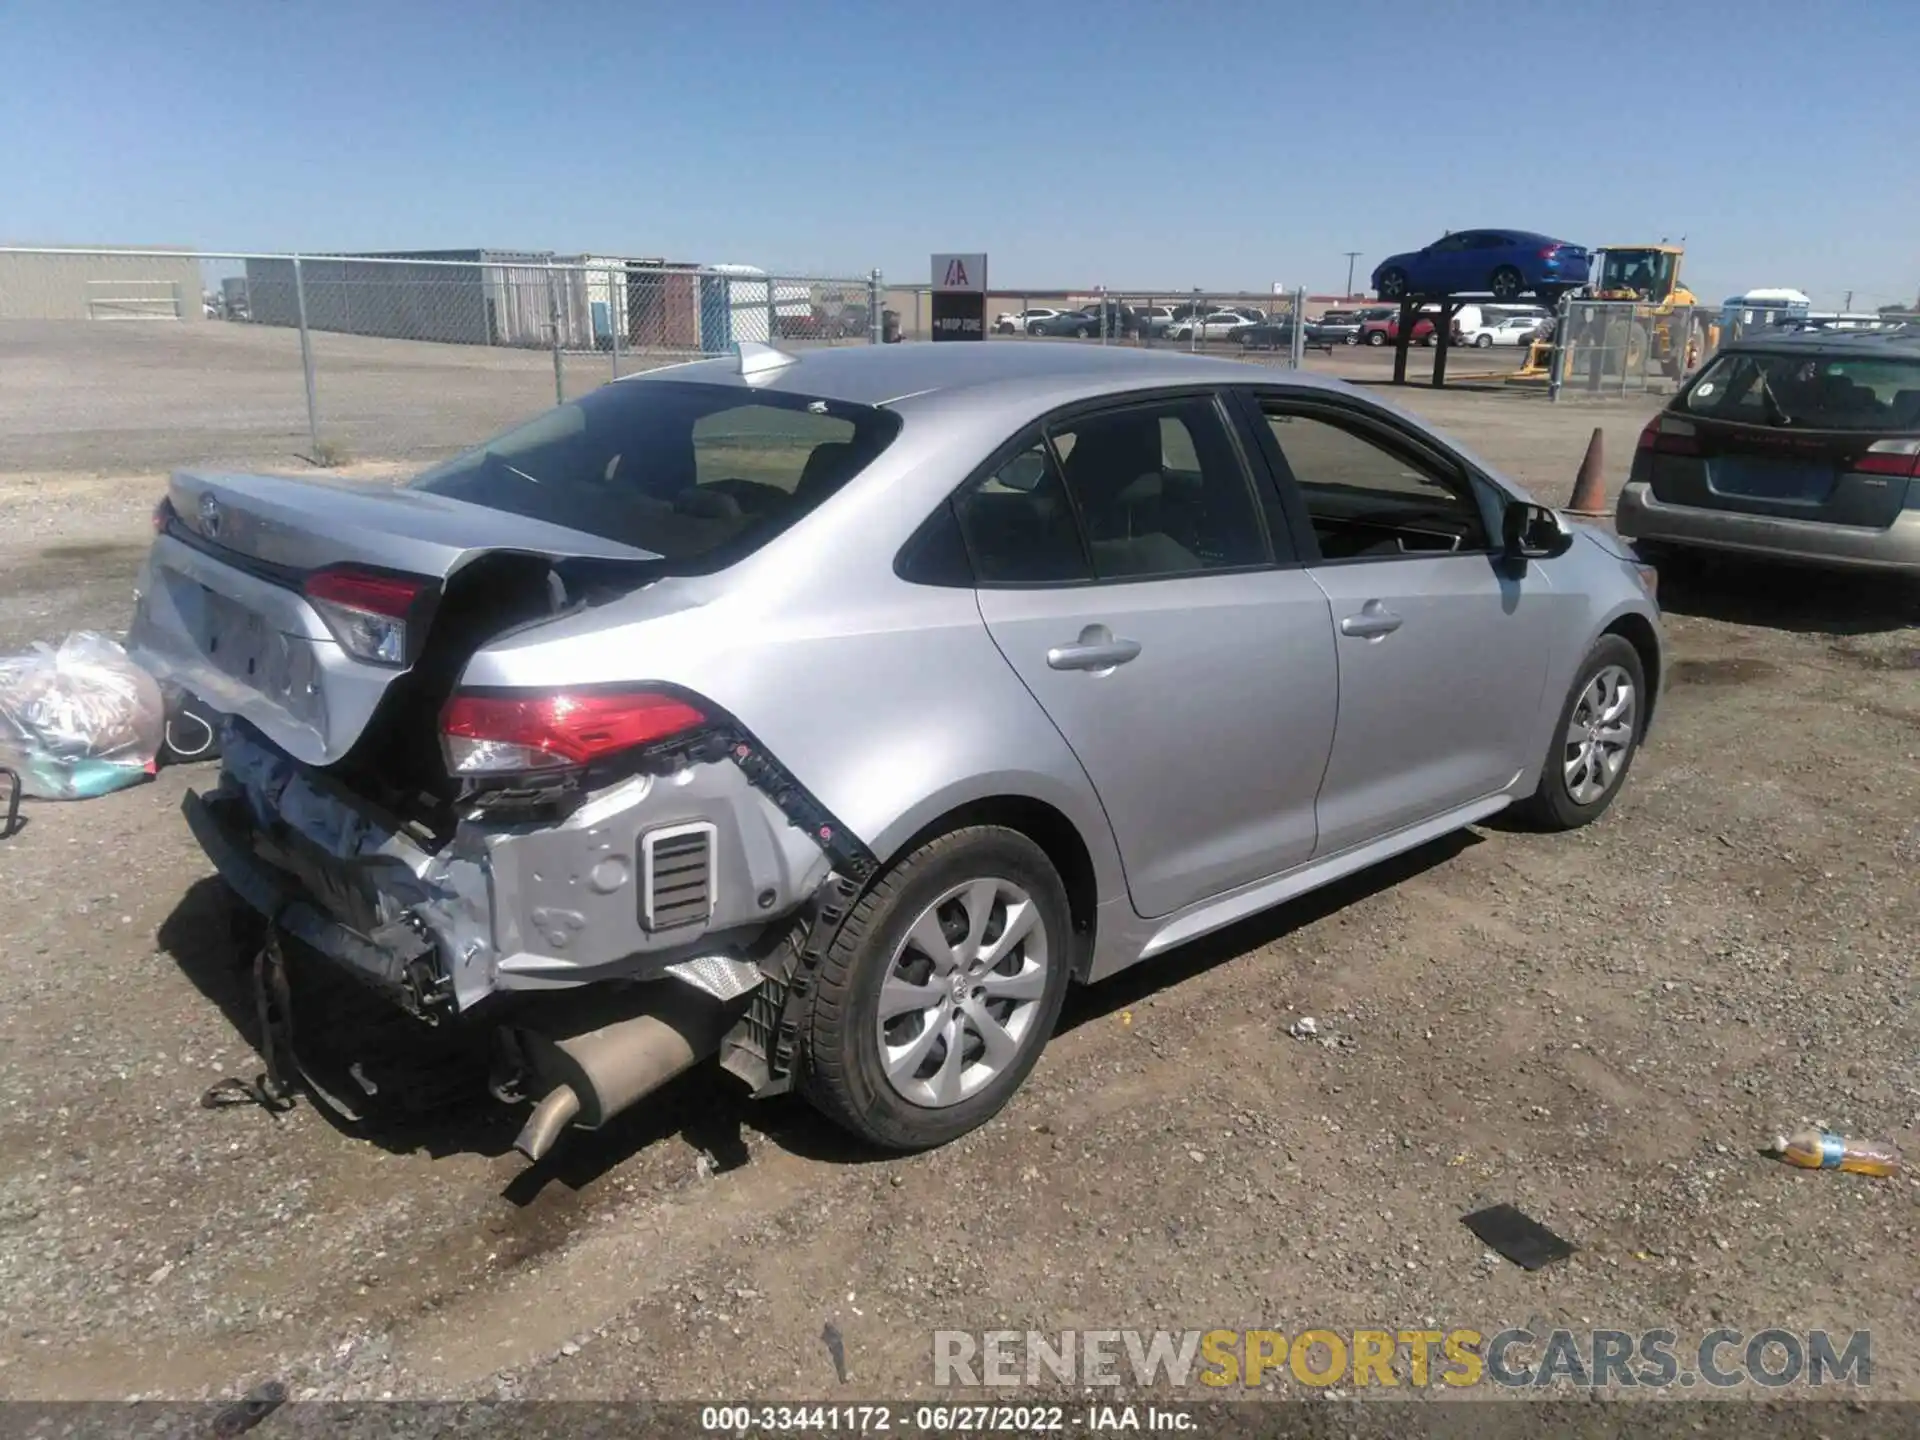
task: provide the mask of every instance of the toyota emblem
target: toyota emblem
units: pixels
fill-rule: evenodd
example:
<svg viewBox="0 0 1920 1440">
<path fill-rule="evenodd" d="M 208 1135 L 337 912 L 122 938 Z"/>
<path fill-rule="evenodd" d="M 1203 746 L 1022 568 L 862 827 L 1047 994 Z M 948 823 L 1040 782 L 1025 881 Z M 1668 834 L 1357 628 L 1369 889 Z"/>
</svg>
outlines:
<svg viewBox="0 0 1920 1440">
<path fill-rule="evenodd" d="M 221 506 L 214 494 L 210 492 L 203 492 L 198 501 L 198 511 L 202 531 L 208 538 L 218 538 L 223 518 Z"/>
</svg>

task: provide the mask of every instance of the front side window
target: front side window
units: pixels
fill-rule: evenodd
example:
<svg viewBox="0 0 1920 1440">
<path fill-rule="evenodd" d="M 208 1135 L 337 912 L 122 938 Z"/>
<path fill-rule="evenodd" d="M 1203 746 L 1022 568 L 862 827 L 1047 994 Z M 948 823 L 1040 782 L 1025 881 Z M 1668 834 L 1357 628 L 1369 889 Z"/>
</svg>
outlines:
<svg viewBox="0 0 1920 1440">
<path fill-rule="evenodd" d="M 1263 413 L 1286 466 L 1304 501 L 1323 561 L 1341 561 L 1490 550 L 1485 520 L 1470 481 L 1463 475 L 1449 474 L 1391 444 L 1359 423 L 1340 423 L 1317 414 L 1291 412 L 1286 406 L 1264 401 Z"/>
<path fill-rule="evenodd" d="M 1065 484 L 1082 523 L 1096 579 L 1105 580 L 1179 576 L 1261 564 L 1267 560 L 1266 542 L 1240 461 L 1213 401 L 1202 396 L 1136 406 L 1063 422 L 1051 428 Z"/>
<path fill-rule="evenodd" d="M 881 409 L 801 396 L 755 394 L 735 386 L 640 380 L 604 385 L 419 476 L 411 488 L 562 526 L 657 554 L 676 569 L 714 570 L 750 554 L 817 506 L 873 461 L 899 433 L 899 417 Z"/>
</svg>

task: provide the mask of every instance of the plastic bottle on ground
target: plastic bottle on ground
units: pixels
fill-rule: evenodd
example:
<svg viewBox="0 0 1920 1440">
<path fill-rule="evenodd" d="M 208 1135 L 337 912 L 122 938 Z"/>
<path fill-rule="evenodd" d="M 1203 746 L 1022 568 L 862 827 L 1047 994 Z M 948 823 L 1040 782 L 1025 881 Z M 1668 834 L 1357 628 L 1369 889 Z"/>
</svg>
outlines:
<svg viewBox="0 0 1920 1440">
<path fill-rule="evenodd" d="M 1851 1140 L 1831 1132 L 1808 1128 L 1793 1135 L 1776 1138 L 1774 1149 L 1778 1157 L 1787 1163 L 1801 1168 L 1818 1169 L 1835 1169 L 1878 1177 L 1893 1176 L 1901 1170 L 1901 1159 L 1896 1149 L 1889 1144 Z"/>
</svg>

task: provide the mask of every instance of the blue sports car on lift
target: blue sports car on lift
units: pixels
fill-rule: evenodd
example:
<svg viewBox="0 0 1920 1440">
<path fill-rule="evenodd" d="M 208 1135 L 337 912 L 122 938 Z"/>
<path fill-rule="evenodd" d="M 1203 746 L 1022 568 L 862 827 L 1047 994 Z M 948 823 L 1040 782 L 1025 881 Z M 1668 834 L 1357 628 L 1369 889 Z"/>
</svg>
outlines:
<svg viewBox="0 0 1920 1440">
<path fill-rule="evenodd" d="M 1496 300 L 1509 301 L 1531 293 L 1549 305 L 1563 293 L 1588 282 L 1590 258 L 1587 249 L 1537 233 L 1515 230 L 1470 230 L 1453 232 L 1421 250 L 1390 256 L 1372 272 L 1372 285 L 1381 299 L 1398 301 L 1411 297 L 1491 294 Z"/>
</svg>

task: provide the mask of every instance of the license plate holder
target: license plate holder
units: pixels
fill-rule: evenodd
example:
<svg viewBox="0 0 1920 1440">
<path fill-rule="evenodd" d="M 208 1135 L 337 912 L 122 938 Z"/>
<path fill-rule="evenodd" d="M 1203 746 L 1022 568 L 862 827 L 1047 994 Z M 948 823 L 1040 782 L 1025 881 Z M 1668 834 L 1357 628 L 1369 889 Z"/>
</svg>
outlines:
<svg viewBox="0 0 1920 1440">
<path fill-rule="evenodd" d="M 1715 494 L 1732 498 L 1799 504 L 1822 504 L 1830 497 L 1837 473 L 1829 462 L 1756 456 L 1722 455 L 1708 464 L 1708 486 Z"/>
</svg>

